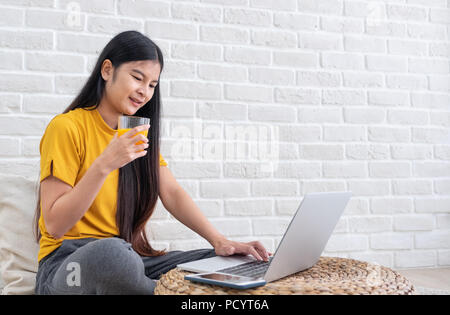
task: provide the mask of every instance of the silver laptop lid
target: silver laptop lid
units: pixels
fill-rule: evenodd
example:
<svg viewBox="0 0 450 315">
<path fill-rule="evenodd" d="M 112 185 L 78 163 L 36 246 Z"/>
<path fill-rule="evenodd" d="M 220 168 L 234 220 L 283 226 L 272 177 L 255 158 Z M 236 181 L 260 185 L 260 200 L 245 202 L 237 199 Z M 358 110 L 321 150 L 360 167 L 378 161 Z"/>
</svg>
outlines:
<svg viewBox="0 0 450 315">
<path fill-rule="evenodd" d="M 325 192 L 323 193 L 310 193 L 305 196 L 290 223 L 274 255 L 269 267 L 263 278 L 268 282 L 273 281 L 311 267 L 318 261 L 331 235 L 351 196 L 351 192 Z"/>
</svg>

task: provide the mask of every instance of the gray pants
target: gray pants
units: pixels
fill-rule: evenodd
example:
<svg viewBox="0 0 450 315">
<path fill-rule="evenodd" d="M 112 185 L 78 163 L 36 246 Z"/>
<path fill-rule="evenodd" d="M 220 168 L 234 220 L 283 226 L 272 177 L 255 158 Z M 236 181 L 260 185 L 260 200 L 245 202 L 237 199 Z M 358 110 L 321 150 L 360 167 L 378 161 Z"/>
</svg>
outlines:
<svg viewBox="0 0 450 315">
<path fill-rule="evenodd" d="M 101 239 L 90 238 L 70 240 L 64 240 L 61 246 L 40 261 L 36 278 L 36 294 L 152 294 L 156 286 L 156 281 L 163 274 L 174 268 L 178 264 L 195 260 L 216 256 L 214 249 L 202 249 L 187 251 L 172 251 L 163 256 L 153 257 L 142 257 L 132 249 L 131 244 L 117 237 Z"/>
</svg>

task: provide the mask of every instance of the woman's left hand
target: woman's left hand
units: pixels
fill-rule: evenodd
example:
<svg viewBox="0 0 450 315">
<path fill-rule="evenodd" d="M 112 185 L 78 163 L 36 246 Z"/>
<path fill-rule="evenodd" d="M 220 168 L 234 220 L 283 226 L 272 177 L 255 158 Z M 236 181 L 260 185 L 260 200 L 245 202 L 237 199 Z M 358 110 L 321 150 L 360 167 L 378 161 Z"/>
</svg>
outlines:
<svg viewBox="0 0 450 315">
<path fill-rule="evenodd" d="M 269 254 L 262 244 L 258 241 L 254 241 L 246 243 L 239 242 L 233 241 L 226 239 L 222 239 L 214 244 L 214 248 L 217 255 L 224 256 L 228 256 L 236 254 L 240 254 L 247 255 L 249 254 L 253 256 L 258 260 L 263 261 L 268 261 L 270 252 Z"/>
</svg>

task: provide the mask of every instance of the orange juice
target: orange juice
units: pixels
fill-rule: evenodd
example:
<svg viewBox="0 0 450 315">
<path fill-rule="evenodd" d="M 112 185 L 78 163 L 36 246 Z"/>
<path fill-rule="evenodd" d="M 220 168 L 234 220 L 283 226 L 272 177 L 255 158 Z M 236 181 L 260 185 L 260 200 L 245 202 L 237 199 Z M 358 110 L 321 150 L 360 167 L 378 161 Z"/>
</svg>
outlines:
<svg viewBox="0 0 450 315">
<path fill-rule="evenodd" d="M 118 129 L 118 137 L 122 136 L 124 134 L 132 129 L 133 128 L 125 128 L 123 129 Z M 135 136 L 138 134 L 141 134 L 145 136 L 146 138 L 148 134 L 148 130 L 144 130 L 146 131 L 137 132 Z M 143 143 L 143 141 L 139 141 L 135 144 L 138 145 Z"/>
</svg>

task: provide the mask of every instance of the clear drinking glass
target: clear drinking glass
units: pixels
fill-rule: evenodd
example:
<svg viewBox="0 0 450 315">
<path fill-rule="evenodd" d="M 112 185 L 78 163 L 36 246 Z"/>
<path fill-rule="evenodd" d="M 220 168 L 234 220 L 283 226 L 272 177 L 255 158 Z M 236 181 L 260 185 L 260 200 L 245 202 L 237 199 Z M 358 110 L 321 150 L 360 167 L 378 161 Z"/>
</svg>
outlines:
<svg viewBox="0 0 450 315">
<path fill-rule="evenodd" d="M 127 116 L 121 115 L 123 116 L 119 116 L 118 123 L 118 134 L 119 138 L 121 136 L 133 128 L 139 126 L 147 124 L 151 125 L 150 124 L 150 119 L 145 117 L 131 116 Z M 138 133 L 145 135 L 143 136 L 147 137 L 148 135 L 148 130 L 145 130 Z M 139 141 L 135 144 L 138 145 L 143 143 L 143 141 Z"/>
</svg>

